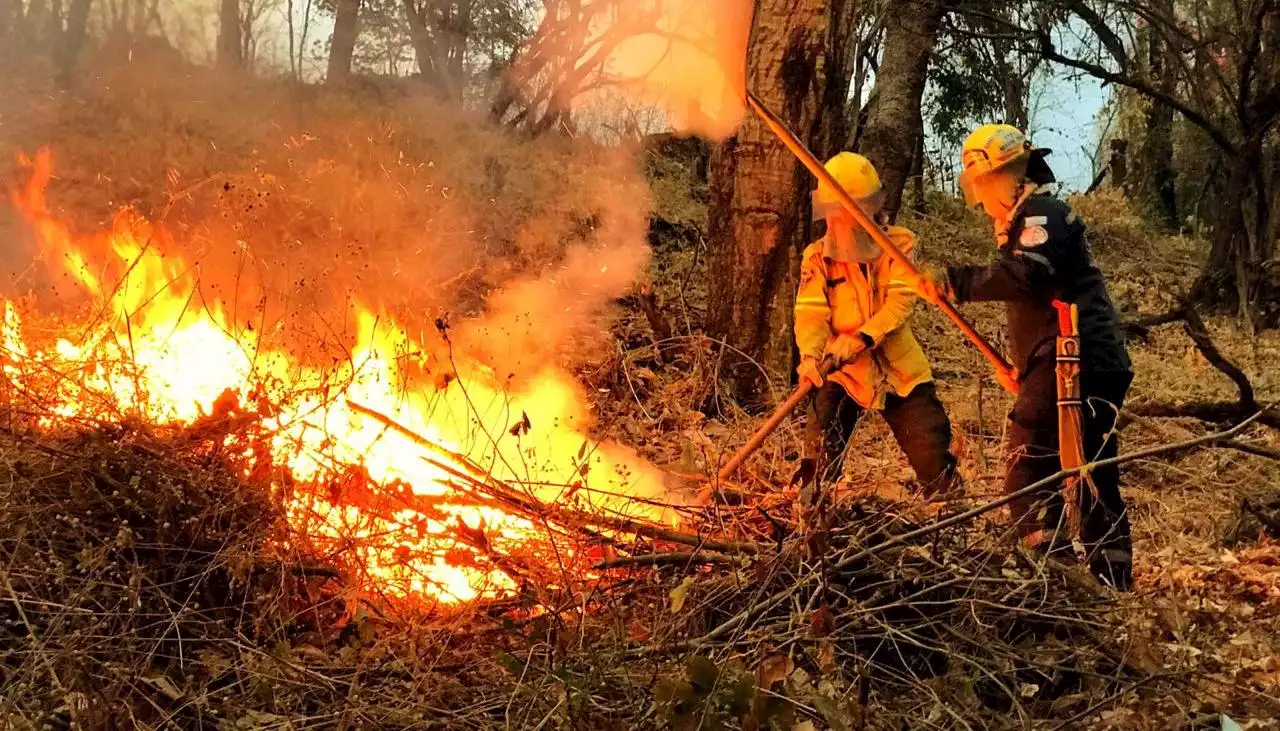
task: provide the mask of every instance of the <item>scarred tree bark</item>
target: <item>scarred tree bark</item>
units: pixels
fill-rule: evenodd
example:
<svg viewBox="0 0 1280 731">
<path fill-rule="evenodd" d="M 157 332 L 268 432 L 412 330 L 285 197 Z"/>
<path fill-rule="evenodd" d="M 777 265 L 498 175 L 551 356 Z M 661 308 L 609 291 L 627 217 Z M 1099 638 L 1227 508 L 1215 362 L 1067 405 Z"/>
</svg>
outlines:
<svg viewBox="0 0 1280 731">
<path fill-rule="evenodd" d="M 335 21 L 327 69 L 326 84 L 339 84 L 346 80 L 350 74 L 355 45 L 359 32 L 359 15 L 361 0 L 337 0 L 335 11 Z"/>
<path fill-rule="evenodd" d="M 947 7 L 947 0 L 895 0 L 888 10 L 883 55 L 869 103 L 868 117 L 865 129 L 860 136 L 860 151 L 876 165 L 886 192 L 886 211 L 892 219 L 901 206 L 903 190 L 911 172 L 914 154 L 924 134 L 921 105 L 927 72 L 936 42 L 939 26 Z"/>
<path fill-rule="evenodd" d="M 736 135 L 713 151 L 710 167 L 711 207 L 709 221 L 710 281 L 708 331 L 726 344 L 723 374 L 740 403 L 752 406 L 770 398 L 763 388 L 766 374 L 786 377 L 795 362 L 791 322 L 799 255 L 809 238 L 809 195 L 814 183 L 785 147 L 756 119 L 747 119 Z M 831 141 L 838 138 L 854 58 L 847 50 L 857 4 L 851 0 L 759 0 L 748 55 L 747 84 L 823 158 L 831 153 Z"/>
</svg>

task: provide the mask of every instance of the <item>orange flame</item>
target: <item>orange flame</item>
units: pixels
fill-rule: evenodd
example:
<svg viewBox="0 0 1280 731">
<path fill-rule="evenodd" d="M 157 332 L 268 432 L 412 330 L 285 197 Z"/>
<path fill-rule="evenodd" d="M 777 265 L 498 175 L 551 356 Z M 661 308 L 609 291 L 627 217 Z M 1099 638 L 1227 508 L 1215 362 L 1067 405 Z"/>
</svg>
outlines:
<svg viewBox="0 0 1280 731">
<path fill-rule="evenodd" d="M 117 421 L 136 418 L 156 425 L 191 426 L 233 408 L 246 412 L 267 436 L 254 441 L 230 431 L 224 442 L 251 466 L 269 464 L 295 538 L 358 569 L 370 584 L 363 588 L 393 599 L 423 598 L 446 604 L 503 595 L 516 589 L 516 579 L 489 554 L 519 554 L 547 539 L 548 529 L 460 491 L 455 474 L 475 464 L 494 478 L 522 486 L 533 498 L 668 522 L 673 519 L 646 499 L 663 496 L 661 474 L 625 447 L 591 443 L 583 434 L 588 414 L 582 389 L 561 371 L 545 369 L 516 392 L 507 392 L 482 366 L 456 363 L 457 377 L 442 385 L 413 378 L 409 372 L 434 357 L 403 327 L 360 306 L 356 313 L 356 340 L 345 363 L 325 369 L 266 342 L 259 333 L 238 331 L 220 303 L 201 299 L 198 267 L 167 251 L 174 248 L 166 232 L 127 210 L 116 215 L 111 232 L 79 240 L 48 211 L 44 193 L 51 176 L 51 155 L 43 150 L 34 161 L 31 180 L 13 199 L 31 225 L 46 263 L 72 280 L 94 302 L 91 315 L 77 325 L 78 334 L 43 346 L 27 335 L 17 305 L 5 300 L 0 331 L 4 375 L 16 391 L 52 400 L 45 427 L 63 420 Z M 441 448 L 432 454 L 410 436 L 366 415 L 372 409 Z M 370 486 L 378 488 L 374 497 L 358 494 Z"/>
<path fill-rule="evenodd" d="M 643 104 L 652 104 L 664 109 L 673 129 L 719 140 L 731 135 L 746 114 L 746 58 L 753 12 L 751 0 L 660 0 L 654 7 L 659 11 L 653 19 L 614 31 L 625 37 L 608 57 L 604 70 L 623 94 Z"/>
</svg>

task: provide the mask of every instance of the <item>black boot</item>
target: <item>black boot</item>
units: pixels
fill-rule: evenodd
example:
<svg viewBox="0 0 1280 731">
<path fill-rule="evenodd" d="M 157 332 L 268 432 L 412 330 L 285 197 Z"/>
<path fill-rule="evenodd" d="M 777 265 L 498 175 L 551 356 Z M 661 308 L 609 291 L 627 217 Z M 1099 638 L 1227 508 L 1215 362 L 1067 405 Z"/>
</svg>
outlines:
<svg viewBox="0 0 1280 731">
<path fill-rule="evenodd" d="M 1090 569 L 1094 576 L 1102 583 L 1118 591 L 1127 592 L 1131 590 L 1133 581 L 1132 568 L 1132 555 L 1128 550 L 1111 548 L 1100 550 L 1089 563 Z"/>
</svg>

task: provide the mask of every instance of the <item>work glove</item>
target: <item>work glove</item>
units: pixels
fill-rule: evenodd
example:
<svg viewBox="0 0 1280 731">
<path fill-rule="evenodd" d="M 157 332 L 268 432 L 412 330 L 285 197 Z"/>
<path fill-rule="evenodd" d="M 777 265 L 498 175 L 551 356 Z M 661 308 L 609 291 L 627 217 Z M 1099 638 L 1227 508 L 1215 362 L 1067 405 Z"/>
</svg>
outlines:
<svg viewBox="0 0 1280 731">
<path fill-rule="evenodd" d="M 820 367 L 818 360 L 811 356 L 804 356 L 797 369 L 797 374 L 801 384 L 808 383 L 815 388 L 821 387 L 825 380 Z"/>
<path fill-rule="evenodd" d="M 915 279 L 912 288 L 918 296 L 932 304 L 936 305 L 945 300 L 954 300 L 954 293 L 947 275 L 945 271 L 933 268 L 929 268 L 921 272 L 920 276 Z"/>
<path fill-rule="evenodd" d="M 867 344 L 860 334 L 841 334 L 829 342 L 825 351 L 836 363 L 841 365 L 849 363 L 857 357 L 861 352 L 867 348 Z"/>
</svg>

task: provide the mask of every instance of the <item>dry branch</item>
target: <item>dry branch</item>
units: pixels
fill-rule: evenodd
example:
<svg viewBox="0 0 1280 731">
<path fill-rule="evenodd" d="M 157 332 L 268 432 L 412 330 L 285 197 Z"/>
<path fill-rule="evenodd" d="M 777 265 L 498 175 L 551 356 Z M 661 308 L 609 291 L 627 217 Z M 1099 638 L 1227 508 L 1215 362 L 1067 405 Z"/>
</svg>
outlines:
<svg viewBox="0 0 1280 731">
<path fill-rule="evenodd" d="M 718 553 L 696 552 L 675 552 L 657 553 L 618 558 L 599 562 L 592 567 L 597 570 L 615 570 L 613 569 L 671 565 L 682 566 L 696 566 L 708 564 L 731 564 L 740 562 L 742 558 Z"/>
<path fill-rule="evenodd" d="M 487 495 L 514 511 L 541 521 L 549 521 L 564 527 L 588 532 L 594 537 L 599 537 L 599 531 L 606 530 L 628 533 L 652 539 L 730 553 L 759 553 L 766 547 L 754 543 L 726 541 L 675 531 L 656 524 L 629 518 L 587 513 L 544 503 L 485 472 L 466 457 L 434 443 L 388 416 L 370 408 L 352 403 L 353 410 L 370 417 L 410 439 L 432 453 L 444 457 L 448 462 L 430 458 L 423 458 L 430 464 L 461 480 L 475 492 Z M 453 466 L 449 461 L 464 466 L 466 470 Z"/>
<path fill-rule="evenodd" d="M 1280 428 L 1280 412 L 1273 409 L 1260 410 L 1253 385 L 1245 373 L 1225 356 L 1214 342 L 1202 318 L 1190 302 L 1183 300 L 1178 306 L 1163 314 L 1141 318 L 1124 324 L 1123 328 L 1129 338 L 1145 338 L 1151 328 L 1176 322 L 1182 322 L 1184 331 L 1207 361 L 1231 380 L 1238 388 L 1239 396 L 1237 402 L 1196 402 L 1185 404 L 1154 403 L 1133 405 L 1132 410 L 1135 414 L 1152 417 L 1191 417 L 1205 422 L 1222 423 L 1242 418 L 1251 414 L 1257 414 L 1256 420 L 1274 428 Z"/>
</svg>

